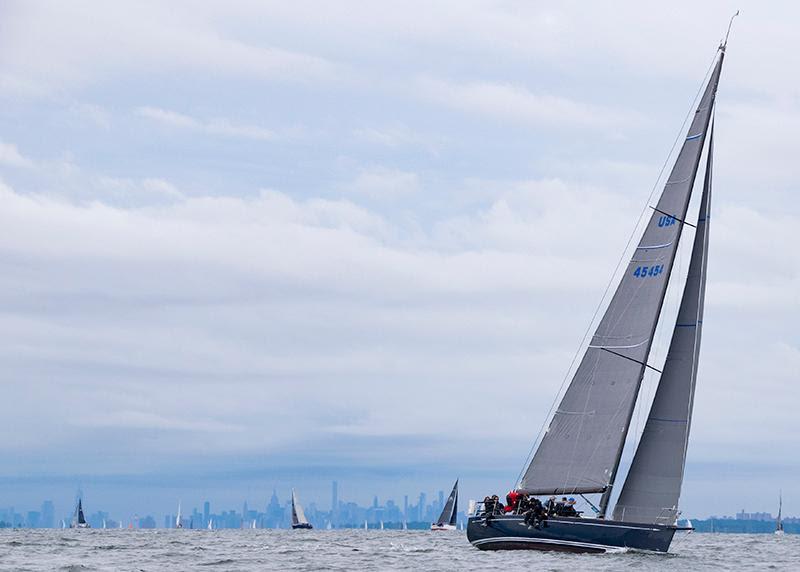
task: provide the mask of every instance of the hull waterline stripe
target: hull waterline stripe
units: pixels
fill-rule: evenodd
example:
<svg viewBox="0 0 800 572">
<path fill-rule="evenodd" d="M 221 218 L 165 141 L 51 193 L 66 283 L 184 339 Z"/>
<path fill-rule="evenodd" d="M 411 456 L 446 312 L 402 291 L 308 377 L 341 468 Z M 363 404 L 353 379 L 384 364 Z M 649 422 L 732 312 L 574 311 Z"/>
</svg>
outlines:
<svg viewBox="0 0 800 572">
<path fill-rule="evenodd" d="M 513 537 L 498 537 L 489 539 L 476 540 L 472 544 L 476 546 L 495 543 L 513 543 L 515 542 L 523 544 L 546 544 L 587 548 L 604 551 L 609 550 L 618 550 L 622 547 L 618 547 L 607 545 L 570 541 L 566 541 L 547 539 L 540 539 Z"/>
<path fill-rule="evenodd" d="M 645 525 L 627 524 L 612 524 L 613 521 L 605 521 L 600 522 L 596 521 L 586 522 L 581 522 L 581 519 L 567 520 L 555 519 L 551 519 L 550 522 L 567 525 L 595 526 L 605 528 L 621 528 L 639 530 L 656 531 L 669 530 L 670 527 L 659 528 Z M 514 521 L 523 522 L 524 518 L 525 517 L 519 516 L 509 518 L 493 519 L 491 520 L 504 521 Z M 479 516 L 476 520 L 483 520 Z"/>
</svg>

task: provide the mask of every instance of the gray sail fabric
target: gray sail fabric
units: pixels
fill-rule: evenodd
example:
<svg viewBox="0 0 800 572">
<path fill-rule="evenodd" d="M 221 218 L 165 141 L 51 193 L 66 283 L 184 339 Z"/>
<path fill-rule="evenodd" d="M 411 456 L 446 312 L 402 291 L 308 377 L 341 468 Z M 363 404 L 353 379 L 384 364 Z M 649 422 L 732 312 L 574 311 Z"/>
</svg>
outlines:
<svg viewBox="0 0 800 572">
<path fill-rule="evenodd" d="M 532 494 L 566 494 L 605 492 L 613 483 L 652 341 L 673 263 L 703 147 L 722 63 L 721 57 L 713 71 L 671 173 L 635 252 L 576 372 L 556 411 L 542 440 L 519 485 L 520 489 Z"/>
<path fill-rule="evenodd" d="M 458 481 L 457 479 L 450 494 L 436 523 L 440 525 L 445 524 L 455 525 L 457 516 L 457 493 Z"/>
<path fill-rule="evenodd" d="M 678 503 L 682 484 L 695 391 L 704 307 L 710 216 L 713 152 L 713 130 L 712 126 L 707 162 L 704 187 L 688 274 L 678 315 L 664 367 L 643 433 L 614 511 L 614 519 L 642 523 L 674 524 L 678 514 Z"/>
<path fill-rule="evenodd" d="M 296 497 L 295 491 L 292 490 L 292 525 L 303 524 L 307 524 L 308 522 L 305 515 L 302 507 Z"/>
</svg>

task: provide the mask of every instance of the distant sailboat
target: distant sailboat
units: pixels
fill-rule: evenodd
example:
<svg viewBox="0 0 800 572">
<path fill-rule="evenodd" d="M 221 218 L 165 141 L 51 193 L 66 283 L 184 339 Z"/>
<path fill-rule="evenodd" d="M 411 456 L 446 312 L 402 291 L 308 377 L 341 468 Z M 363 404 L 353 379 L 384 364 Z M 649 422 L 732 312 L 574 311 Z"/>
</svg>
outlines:
<svg viewBox="0 0 800 572">
<path fill-rule="evenodd" d="M 78 502 L 73 519 L 72 523 L 70 524 L 70 528 L 91 528 L 85 519 L 84 513 L 82 507 L 82 499 L 78 498 Z"/>
<path fill-rule="evenodd" d="M 364 525 L 364 530 L 368 530 L 368 523 L 366 519 L 365 518 Z"/>
<path fill-rule="evenodd" d="M 431 524 L 431 530 L 439 531 L 446 530 L 456 530 L 456 523 L 458 506 L 458 481 L 457 479 L 439 517 L 435 523 Z"/>
<path fill-rule="evenodd" d="M 253 518 L 250 529 L 255 529 L 257 528 L 256 524 L 256 520 L 254 519 Z"/>
<path fill-rule="evenodd" d="M 531 496 L 600 494 L 596 517 L 551 516 L 544 527 L 529 526 L 518 511 L 485 513 L 470 517 L 467 531 L 468 541 L 481 550 L 523 549 L 598 552 L 627 548 L 667 553 L 675 532 L 682 529 L 677 522 L 696 385 L 706 285 L 714 147 L 713 122 L 716 95 L 728 37 L 718 48 L 717 57 L 672 169 L 638 243 L 582 357 L 533 454 L 515 490 Z M 691 228 L 692 251 L 683 292 L 663 370 L 654 368 L 648 361 L 683 230 Z M 649 369 L 661 374 L 644 428 L 613 512 L 609 508 L 612 493 L 617 491 L 618 472 L 644 374 Z M 704 148 L 707 152 L 698 218 L 691 222 L 686 216 Z"/>
<path fill-rule="evenodd" d="M 776 521 L 776 529 L 774 533 L 776 535 L 784 535 L 784 528 L 782 520 L 782 490 L 779 494 L 779 509 Z"/>
<path fill-rule="evenodd" d="M 178 529 L 183 528 L 183 526 L 181 514 L 181 501 L 179 501 L 177 514 L 176 519 L 176 528 Z"/>
<path fill-rule="evenodd" d="M 292 529 L 312 529 L 313 527 L 307 520 L 302 507 L 298 500 L 294 489 L 292 489 L 291 505 L 292 509 Z"/>
<path fill-rule="evenodd" d="M 329 521 L 328 520 L 326 527 L 327 530 L 331 530 L 332 528 L 332 523 Z"/>
<path fill-rule="evenodd" d="M 209 530 L 213 530 L 213 520 L 211 519 L 210 518 L 207 525 L 207 529 Z"/>
<path fill-rule="evenodd" d="M 384 530 L 384 524 L 382 520 L 380 522 L 380 530 Z"/>
<path fill-rule="evenodd" d="M 404 520 L 402 524 L 402 530 L 408 530 L 408 528 L 407 521 Z"/>
<path fill-rule="evenodd" d="M 107 529 L 106 521 L 105 517 L 102 521 L 102 529 Z"/>
<path fill-rule="evenodd" d="M 61 525 L 62 525 L 61 527 L 62 529 L 66 529 L 67 528 L 66 521 L 63 519 L 62 518 Z"/>
</svg>

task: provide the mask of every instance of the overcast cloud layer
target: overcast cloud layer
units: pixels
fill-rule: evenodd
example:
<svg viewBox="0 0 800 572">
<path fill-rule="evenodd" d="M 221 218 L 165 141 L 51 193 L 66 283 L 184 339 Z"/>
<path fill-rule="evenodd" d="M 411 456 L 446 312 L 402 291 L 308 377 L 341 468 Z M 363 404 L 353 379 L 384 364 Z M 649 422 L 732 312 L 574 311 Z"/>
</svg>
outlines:
<svg viewBox="0 0 800 572">
<path fill-rule="evenodd" d="M 789 513 L 800 512 L 798 409 L 800 274 L 797 164 L 800 123 L 800 55 L 793 49 L 800 6 L 730 2 L 594 5 L 572 2 L 549 6 L 520 2 L 348 2 L 113 3 L 4 1 L 0 6 L 0 373 L 4 396 L 0 504 L 35 503 L 53 496 L 65 510 L 78 483 L 101 505 L 116 511 L 158 510 L 181 494 L 186 505 L 210 497 L 237 507 L 243 498 L 261 506 L 275 485 L 284 496 L 293 483 L 326 508 L 330 478 L 342 481 L 342 497 L 358 500 L 438 490 L 460 475 L 468 498 L 513 484 L 705 74 L 732 12 L 743 9 L 733 32 L 718 98 L 714 216 L 704 342 L 684 504 L 689 515 L 770 509 L 780 487 Z M 669 336 L 665 329 L 652 361 L 663 360 Z M 651 398 L 656 379 L 647 378 L 644 395 Z M 676 288 L 666 305 L 675 314 Z"/>
</svg>

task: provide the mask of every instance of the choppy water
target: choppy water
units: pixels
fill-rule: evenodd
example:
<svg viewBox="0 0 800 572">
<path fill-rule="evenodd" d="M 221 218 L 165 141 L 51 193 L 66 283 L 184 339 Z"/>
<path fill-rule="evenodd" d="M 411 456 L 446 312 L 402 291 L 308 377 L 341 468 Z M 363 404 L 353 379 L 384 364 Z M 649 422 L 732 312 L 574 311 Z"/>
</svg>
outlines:
<svg viewBox="0 0 800 572">
<path fill-rule="evenodd" d="M 118 570 L 126 571 L 187 570 L 231 571 L 238 570 L 461 570 L 543 570 L 552 571 L 586 569 L 597 571 L 641 570 L 800 570 L 800 534 L 777 537 L 773 535 L 701 534 L 676 536 L 671 555 L 653 555 L 628 552 L 597 555 L 580 555 L 534 552 L 482 552 L 470 546 L 463 532 L 328 530 L 299 531 L 261 530 L 154 530 L 0 530 L 0 570 L 28 571 L 55 570 L 71 571 Z"/>
</svg>

